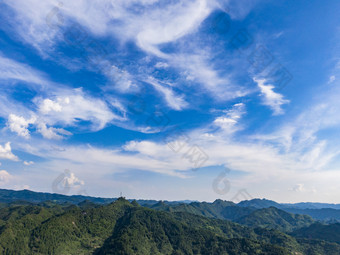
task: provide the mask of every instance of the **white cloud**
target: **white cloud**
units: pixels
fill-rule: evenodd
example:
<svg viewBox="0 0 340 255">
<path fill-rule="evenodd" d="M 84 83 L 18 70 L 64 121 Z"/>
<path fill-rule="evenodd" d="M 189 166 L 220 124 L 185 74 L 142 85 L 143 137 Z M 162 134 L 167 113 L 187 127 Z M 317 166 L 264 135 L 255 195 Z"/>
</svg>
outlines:
<svg viewBox="0 0 340 255">
<path fill-rule="evenodd" d="M 28 129 L 29 125 L 34 124 L 36 120 L 35 117 L 31 117 L 31 119 L 26 120 L 24 117 L 15 115 L 16 114 L 10 114 L 8 118 L 8 120 L 7 124 L 9 128 L 11 131 L 16 133 L 20 136 L 27 138 L 31 137 L 30 136 L 30 133 Z"/>
<path fill-rule="evenodd" d="M 61 168 L 66 166 L 82 174 L 91 175 L 95 172 L 97 177 L 100 178 L 106 174 L 110 175 L 116 173 L 132 170 L 137 170 L 154 172 L 173 176 L 186 177 L 180 171 L 192 168 L 191 163 L 172 152 L 166 144 L 160 144 L 149 141 L 142 141 L 140 145 L 138 141 L 131 141 L 121 148 L 113 149 L 88 146 L 63 146 L 63 150 L 51 150 L 48 143 L 42 143 L 38 144 L 33 148 L 28 147 L 24 144 L 21 145 L 23 150 L 29 150 L 31 154 L 50 159 L 48 162 L 36 163 L 34 167 L 39 168 L 50 169 L 56 171 Z M 143 153 L 139 152 L 143 149 Z"/>
<path fill-rule="evenodd" d="M 44 86 L 46 86 L 47 80 L 45 79 L 43 74 L 32 68 L 22 63 L 20 63 L 14 60 L 4 57 L 0 51 L 0 80 L 15 80 L 22 81 L 27 83 L 36 84 Z"/>
<path fill-rule="evenodd" d="M 120 100 L 109 95 L 106 96 L 107 101 L 102 99 L 93 97 L 86 93 L 81 89 L 74 89 L 68 88 L 61 84 L 54 84 L 50 81 L 46 81 L 48 91 L 42 91 L 44 96 L 37 97 L 32 100 L 36 106 L 31 110 L 27 108 L 27 105 L 23 105 L 22 102 L 18 102 L 9 96 L 4 94 L 0 94 L 0 105 L 2 109 L 0 116 L 7 119 L 7 125 L 10 130 L 22 137 L 29 138 L 31 131 L 43 132 L 45 137 L 60 139 L 62 134 L 71 135 L 62 127 L 79 127 L 83 130 L 89 130 L 94 131 L 99 130 L 105 127 L 109 124 L 114 124 L 124 128 L 148 133 L 153 132 L 159 132 L 149 127 L 137 127 L 132 123 L 128 123 L 127 114 L 127 110 Z M 82 121 L 87 124 L 83 125 Z"/>
<path fill-rule="evenodd" d="M 245 105 L 243 103 L 239 103 L 234 105 L 233 105 L 232 109 L 225 111 L 225 115 L 220 116 L 215 119 L 213 123 L 223 129 L 225 132 L 232 133 L 240 129 L 241 127 L 239 122 L 241 118 L 246 113 L 245 109 Z"/>
<path fill-rule="evenodd" d="M 20 0 L 16 2 L 6 0 L 4 3 L 8 5 L 16 14 L 13 19 L 8 19 L 8 21 L 16 30 L 15 32 L 19 34 L 19 35 L 25 42 L 29 43 L 39 51 L 42 56 L 47 56 L 46 52 L 49 48 L 53 48 L 58 34 L 58 30 L 56 25 L 58 22 L 58 10 L 55 5 L 55 2 L 51 0 L 41 2 L 37 0 L 32 0 L 26 1 Z"/>
<path fill-rule="evenodd" d="M 32 161 L 24 161 L 23 164 L 27 166 L 33 165 L 35 163 Z"/>
<path fill-rule="evenodd" d="M 328 82 L 329 84 L 334 82 L 336 78 L 333 74 L 332 76 L 329 77 L 329 81 Z"/>
<path fill-rule="evenodd" d="M 90 169 L 92 165 L 101 165 L 105 169 L 109 169 L 113 164 L 116 171 L 121 171 L 124 169 L 137 169 L 184 177 L 184 172 L 190 170 L 193 166 L 192 162 L 183 157 L 183 153 L 191 148 L 195 144 L 199 145 L 205 152 L 209 154 L 209 165 L 214 165 L 227 164 L 239 170 L 250 172 L 263 172 L 262 165 L 273 166 L 279 167 L 285 160 L 274 150 L 269 146 L 249 144 L 244 144 L 235 142 L 230 138 L 231 130 L 237 129 L 234 127 L 225 127 L 226 122 L 220 123 L 215 121 L 212 125 L 202 129 L 195 130 L 186 135 L 191 138 L 185 143 L 181 153 L 175 153 L 163 139 L 162 142 L 142 141 L 131 141 L 125 144 L 121 149 L 113 150 L 94 148 L 93 147 L 87 148 L 79 147 L 75 148 L 69 147 L 65 148 L 65 151 L 55 152 L 54 157 L 72 160 L 72 162 L 78 162 L 82 164 L 86 164 Z M 221 120 L 227 118 L 236 122 L 239 122 L 244 111 L 244 104 L 237 104 L 230 110 L 226 111 L 222 118 L 216 117 L 216 120 Z M 214 132 L 211 129 L 218 124 L 222 126 L 220 131 Z M 213 136 L 206 136 L 206 132 L 210 132 Z M 129 151 L 129 155 L 124 153 Z M 183 173 L 177 172 L 182 170 Z"/>
<path fill-rule="evenodd" d="M 156 47 L 161 44 L 174 41 L 189 33 L 198 27 L 201 22 L 210 14 L 213 9 L 207 0 L 197 0 L 193 1 L 182 2 L 168 7 L 161 10 L 154 10 L 146 16 L 142 17 L 143 21 L 140 31 L 136 33 L 137 44 L 146 51 L 161 57 L 165 57 L 167 56 Z M 154 22 L 156 20 L 159 22 Z"/>
<path fill-rule="evenodd" d="M 68 175 L 66 175 L 64 179 L 65 185 L 72 187 L 82 185 L 86 184 L 85 183 L 85 182 L 81 180 L 77 177 L 75 175 L 73 172 L 69 172 Z"/>
<path fill-rule="evenodd" d="M 86 121 L 91 123 L 88 128 L 91 130 L 100 130 L 113 121 L 119 121 L 123 122 L 126 120 L 125 116 L 120 116 L 113 113 L 110 108 L 104 100 L 90 96 L 81 89 L 72 89 L 60 84 L 56 84 L 45 78 L 43 74 L 21 63 L 5 58 L 0 55 L 0 78 L 12 85 L 17 80 L 24 81 L 30 86 L 39 94 L 45 96 L 35 97 L 32 101 L 36 104 L 38 111 L 34 112 L 36 109 L 29 110 L 22 102 L 18 102 L 5 93 L 1 95 L 0 105 L 2 109 L 0 116 L 8 118 L 7 125 L 10 130 L 25 138 L 30 138 L 30 127 L 39 127 L 38 131 L 43 132 L 45 137 L 56 138 L 60 138 L 60 134 L 69 134 L 63 129 L 52 127 L 56 125 L 69 126 L 75 126 L 81 121 Z M 117 103 L 111 107 L 117 108 Z M 39 87 L 34 86 L 39 83 Z M 47 125 L 52 128 L 47 128 Z"/>
<path fill-rule="evenodd" d="M 273 35 L 274 38 L 277 39 L 281 37 L 283 35 L 284 35 L 285 32 L 283 31 L 279 31 L 281 32 L 278 32 L 274 34 Z"/>
<path fill-rule="evenodd" d="M 199 26 L 214 10 L 218 9 L 227 10 L 229 14 L 235 19 L 239 19 L 245 16 L 256 3 L 253 1 L 241 1 L 237 3 L 225 0 L 191 0 L 185 1 L 181 0 L 173 2 L 164 2 L 156 0 L 146 0 L 142 1 L 130 0 L 118 0 L 114 1 L 106 0 L 101 0 L 85 1 L 79 0 L 57 3 L 52 0 L 47 0 L 42 3 L 37 0 L 19 0 L 15 2 L 8 0 L 3 2 L 12 9 L 16 14 L 13 18 L 9 20 L 12 25 L 21 38 L 35 47 L 41 52 L 46 51 L 50 48 L 53 49 L 54 44 L 61 39 L 60 30 L 65 30 L 71 21 L 75 21 L 82 25 L 95 35 L 119 35 L 121 40 L 135 40 L 139 46 L 147 52 L 151 52 L 157 55 L 165 55 L 159 50 L 158 46 L 165 43 L 175 41 L 184 36 L 195 31 Z M 138 11 L 132 11 L 135 10 L 136 4 L 139 8 Z"/>
<path fill-rule="evenodd" d="M 311 188 L 305 186 L 307 185 L 300 183 L 295 185 L 290 189 L 289 190 L 294 192 L 297 193 L 306 193 L 306 194 L 315 196 L 316 192 L 317 194 L 317 189 L 315 187 L 311 187 Z"/>
<path fill-rule="evenodd" d="M 161 151 L 164 152 L 164 155 L 168 154 L 168 150 L 163 150 L 166 149 L 162 144 L 158 144 L 154 142 L 148 141 L 139 141 L 141 142 L 135 141 L 130 141 L 123 146 L 123 149 L 126 151 L 135 152 L 139 152 L 145 155 L 150 156 L 157 156 Z"/>
<path fill-rule="evenodd" d="M 226 101 L 247 95 L 249 91 L 241 86 L 234 84 L 229 76 L 229 72 L 222 75 L 214 68 L 214 62 L 209 58 L 211 58 L 209 50 L 204 50 L 200 49 L 198 52 L 190 53 L 174 54 L 168 59 L 172 66 L 180 70 L 187 80 L 195 82 L 201 85 L 200 92 L 205 91 L 209 92 L 213 97 L 214 100 L 219 101 Z"/>
<path fill-rule="evenodd" d="M 60 124 L 68 126 L 75 126 L 80 120 L 87 121 L 91 121 L 91 130 L 99 130 L 103 128 L 114 119 L 120 119 L 122 118 L 113 114 L 107 104 L 100 99 L 91 97 L 92 96 L 87 95 L 80 89 L 73 90 L 61 90 L 55 93 L 53 97 L 42 99 L 44 98 L 36 98 L 34 101 L 38 108 L 40 113 L 40 117 L 46 124 L 51 125 Z"/>
<path fill-rule="evenodd" d="M 11 175 L 6 171 L 4 170 L 0 170 L 0 183 L 1 185 L 6 184 L 12 179 L 12 175 Z"/>
<path fill-rule="evenodd" d="M 284 153 L 270 142 L 268 143 L 264 138 L 257 142 L 251 139 L 247 139 L 244 141 L 237 141 L 232 137 L 233 131 L 239 129 L 241 119 L 245 112 L 243 104 L 236 104 L 232 109 L 227 111 L 222 115 L 216 118 L 211 125 L 198 129 L 192 131 L 187 134 L 190 139 L 185 145 L 182 152 L 187 151 L 192 144 L 198 144 L 209 156 L 209 165 L 226 165 L 231 169 L 249 173 L 242 180 L 249 183 L 259 183 L 265 179 L 271 178 L 275 179 L 280 178 L 288 178 L 293 175 L 299 176 L 313 169 L 318 171 L 327 165 L 334 155 L 326 153 L 323 143 L 299 150 L 293 149 Z M 191 163 L 182 158 L 182 153 L 174 153 L 164 141 L 160 142 L 144 141 L 130 141 L 122 148 L 126 151 L 135 153 L 126 155 L 119 151 L 100 150 L 92 148 L 79 153 L 88 155 L 85 159 L 93 159 L 104 162 L 112 161 L 119 169 L 138 169 L 157 172 L 172 175 L 179 175 L 175 170 L 187 171 L 193 167 Z M 72 155 L 73 160 L 80 160 L 80 155 L 76 156 L 70 152 L 65 152 L 65 155 Z M 216 130 L 212 127 L 217 125 L 222 129 Z M 78 154 L 77 149 L 73 149 L 73 153 Z M 126 164 L 121 164 L 123 160 Z"/>
<path fill-rule="evenodd" d="M 71 171 L 67 169 L 55 179 L 52 184 L 52 192 L 57 193 L 68 194 L 71 190 L 74 194 L 74 192 L 78 191 L 77 194 L 81 194 L 79 192 L 81 188 L 85 185 L 85 182 L 77 177 L 74 172 L 71 172 Z"/>
<path fill-rule="evenodd" d="M 235 85 L 230 81 L 230 77 L 221 76 L 209 63 L 207 54 L 194 52 L 183 53 L 183 47 L 173 54 L 163 52 L 160 47 L 165 43 L 174 42 L 190 34 L 194 34 L 198 30 L 201 23 L 216 9 L 226 9 L 230 1 L 204 0 L 196 0 L 168 2 L 150 1 L 138 1 L 139 11 L 135 12 L 130 10 L 138 3 L 133 0 L 118 0 L 113 2 L 108 0 L 86 2 L 78 0 L 70 2 L 63 2 L 62 6 L 56 6 L 54 1 L 45 0 L 43 4 L 36 0 L 22 1 L 17 2 L 5 1 L 17 14 L 13 21 L 18 32 L 25 41 L 31 44 L 39 50 L 49 51 L 55 48 L 50 46 L 60 41 L 62 37 L 59 33 L 67 31 L 70 21 L 75 21 L 84 27 L 85 34 L 89 33 L 97 35 L 113 36 L 125 42 L 132 40 L 143 50 L 149 54 L 159 56 L 168 62 L 159 61 L 156 66 L 164 68 L 170 66 L 179 69 L 183 72 L 187 72 L 187 78 L 201 84 L 219 100 L 227 100 L 245 95 L 247 91 Z M 129 91 L 136 86 L 133 78 L 128 72 L 114 66 L 104 74 L 114 82 L 114 86 L 121 91 Z M 233 4 L 230 13 L 236 13 L 234 17 L 240 17 L 239 12 L 244 16 L 243 4 L 237 5 Z M 171 92 L 162 88 L 162 93 L 171 98 Z M 247 3 L 249 11 L 251 5 Z M 54 24 L 60 24 L 59 28 Z M 175 102 L 176 108 L 179 102 Z M 198 47 L 194 47 L 193 52 Z"/>
<path fill-rule="evenodd" d="M 59 128 L 47 127 L 48 126 L 44 123 L 40 123 L 37 125 L 37 129 L 39 133 L 40 132 L 44 138 L 51 139 L 55 139 L 57 140 L 62 139 L 65 137 L 62 135 L 71 135 L 71 133 L 63 129 Z"/>
<path fill-rule="evenodd" d="M 323 117 L 333 119 L 329 111 L 325 117 L 325 112 L 330 110 L 326 107 L 315 107 L 294 120 L 290 120 L 287 126 L 279 127 L 277 131 L 257 137 L 243 136 L 233 136 L 234 132 L 242 128 L 242 118 L 246 112 L 244 103 L 233 105 L 229 110 L 221 111 L 209 125 L 190 131 L 186 135 L 191 139 L 184 143 L 182 150 L 177 153 L 171 150 L 164 139 L 157 141 L 142 140 L 138 141 L 130 141 L 120 148 L 112 149 L 95 148 L 90 146 L 64 146 L 63 150 L 51 151 L 41 147 L 36 148 L 32 153 L 42 157 L 51 158 L 49 162 L 44 164 L 44 169 L 55 169 L 67 166 L 78 171 L 87 176 L 93 176 L 94 170 L 98 179 L 117 173 L 126 172 L 133 170 L 149 171 L 172 176 L 187 177 L 192 175 L 193 164 L 182 155 L 195 143 L 210 157 L 205 166 L 224 165 L 234 172 L 238 171 L 244 174 L 230 177 L 233 187 L 244 187 L 258 194 L 265 195 L 270 191 L 272 198 L 281 198 L 282 190 L 286 190 L 289 197 L 293 184 L 304 183 L 303 187 L 297 186 L 295 190 L 304 190 L 304 192 L 298 192 L 299 197 L 291 195 L 290 200 L 305 199 L 316 190 L 320 191 L 319 197 L 325 196 L 326 189 L 321 186 L 329 182 L 335 185 L 333 181 L 339 174 L 338 169 L 328 169 L 329 164 L 336 155 L 337 151 L 328 150 L 328 143 L 316 138 L 314 133 L 322 128 L 339 122 L 330 123 L 319 117 Z M 288 140 L 291 140 L 290 146 L 286 146 Z M 334 100 L 338 98 L 334 94 Z M 328 104 L 334 104 L 330 100 Z M 281 147 L 287 147 L 283 151 Z"/>
<path fill-rule="evenodd" d="M 164 86 L 160 84 L 159 83 L 156 79 L 149 77 L 150 78 L 146 81 L 149 83 L 159 92 L 163 95 L 166 102 L 167 102 L 168 106 L 175 110 L 181 110 L 187 106 L 187 102 L 183 99 L 183 96 L 176 96 L 172 89 Z"/>
<path fill-rule="evenodd" d="M 193 31 L 210 13 L 216 6 L 214 1 L 200 0 L 180 1 L 177 3 L 164 3 L 152 5 L 159 1 L 138 1 L 144 11 L 137 14 L 131 11 L 131 7 L 137 3 L 135 0 L 118 0 L 113 2 L 108 0 L 97 1 L 97 0 L 89 2 L 80 0 L 69 2 L 64 2 L 58 6 L 53 0 L 41 2 L 36 0 L 30 0 L 26 1 L 20 0 L 15 3 L 11 1 L 5 1 L 6 4 L 12 8 L 17 14 L 11 22 L 22 39 L 36 47 L 42 54 L 54 45 L 56 41 L 61 40 L 60 35 L 58 30 L 58 26 L 62 28 L 66 26 L 70 20 L 75 20 L 91 31 L 91 33 L 98 35 L 112 34 L 119 34 L 122 38 L 135 40 L 141 48 L 149 52 L 159 55 L 163 55 L 157 47 L 160 44 L 173 41 Z M 113 26 L 116 22 L 120 26 Z"/>
<path fill-rule="evenodd" d="M 155 65 L 156 68 L 163 68 L 165 69 L 170 66 L 166 63 L 164 62 L 157 62 Z"/>
<path fill-rule="evenodd" d="M 262 0 L 248 0 L 228 1 L 222 1 L 218 1 L 218 2 L 221 8 L 222 9 L 226 10 L 226 12 L 230 15 L 232 19 L 240 20 L 246 17 L 249 13 L 255 6 L 255 5 L 261 1 Z"/>
<path fill-rule="evenodd" d="M 13 154 L 11 148 L 10 142 L 7 142 L 4 146 L 0 145 L 0 158 L 3 159 L 7 159 L 15 161 L 18 161 L 19 160 L 18 157 Z"/>
<path fill-rule="evenodd" d="M 14 185 L 13 188 L 15 190 L 25 190 L 23 189 L 29 190 L 30 188 L 30 186 L 29 185 L 21 184 L 16 184 L 18 185 Z"/>
<path fill-rule="evenodd" d="M 115 150 L 78 146 L 64 146 L 64 149 L 52 152 L 37 148 L 35 151 L 36 155 L 49 158 L 53 156 L 55 162 L 71 162 L 79 166 L 83 165 L 86 171 L 99 168 L 108 173 L 112 171 L 124 171 L 134 169 L 149 171 L 181 177 L 187 176 L 191 172 L 184 173 L 193 168 L 193 163 L 183 157 L 183 154 L 196 144 L 209 155 L 209 160 L 207 165 L 219 165 L 224 164 L 229 166 L 234 169 L 254 174 L 265 173 L 264 165 L 272 169 L 276 169 L 277 173 L 289 169 L 293 164 L 293 160 L 286 156 L 280 155 L 278 151 L 270 146 L 259 143 L 254 144 L 246 142 L 242 143 L 233 140 L 232 134 L 242 127 L 240 121 L 245 112 L 244 104 L 236 104 L 229 110 L 225 111 L 219 116 L 209 125 L 205 127 L 191 131 L 187 135 L 190 139 L 186 141 L 180 153 L 175 153 L 169 146 L 165 138 L 161 142 L 146 141 L 132 141 L 128 142 L 121 148 Z"/>
<path fill-rule="evenodd" d="M 321 94 L 315 99 L 308 104 L 305 104 L 305 110 L 294 117 L 290 117 L 273 132 L 253 137 L 259 141 L 273 145 L 284 155 L 291 155 L 296 162 L 297 168 L 316 171 L 318 173 L 328 171 L 332 164 L 338 164 L 340 152 L 337 142 L 336 135 L 340 122 L 340 118 L 338 113 L 340 110 L 339 99 L 340 89 L 336 87 L 328 87 L 328 89 Z M 331 139 L 328 135 L 320 137 L 320 132 L 325 134 L 332 133 Z"/>
<path fill-rule="evenodd" d="M 16 133 L 20 136 L 28 138 L 30 137 L 29 127 L 36 127 L 38 132 L 40 132 L 45 138 L 52 139 L 61 139 L 65 135 L 71 135 L 71 133 L 62 128 L 56 128 L 55 125 L 66 127 L 77 126 L 80 121 L 87 121 L 92 124 L 90 126 L 81 128 L 88 128 L 95 131 L 103 128 L 114 120 L 119 120 L 123 121 L 125 118 L 114 114 L 109 107 L 103 100 L 95 98 L 85 94 L 81 89 L 77 89 L 73 90 L 69 89 L 59 89 L 54 95 L 49 98 L 44 98 L 38 97 L 33 100 L 39 110 L 35 113 L 31 113 L 32 117 L 30 119 L 26 119 L 22 116 L 11 113 L 8 118 L 7 125 L 11 131 Z M 113 106 L 117 105 L 117 101 Z M 27 112 L 27 108 L 26 110 L 21 110 Z"/>
<path fill-rule="evenodd" d="M 214 123 L 219 124 L 217 125 L 232 124 L 232 125 L 238 122 L 234 119 L 222 117 L 219 117 L 215 119 Z"/>
<path fill-rule="evenodd" d="M 280 94 L 273 91 L 274 87 L 275 86 L 269 84 L 265 85 L 267 81 L 264 79 L 258 79 L 254 78 L 254 80 L 257 84 L 260 89 L 261 93 L 263 97 L 263 104 L 269 107 L 273 110 L 273 114 L 275 115 L 279 115 L 284 113 L 283 108 L 282 110 L 282 105 L 289 103 L 290 101 L 283 98 L 283 95 Z"/>
<path fill-rule="evenodd" d="M 291 189 L 296 192 L 301 192 L 305 191 L 304 184 L 298 184 L 296 185 Z"/>
<path fill-rule="evenodd" d="M 39 106 L 39 111 L 43 114 L 47 114 L 52 111 L 59 112 L 61 112 L 62 108 L 59 102 L 63 100 L 59 98 L 58 97 L 57 102 L 55 102 L 49 99 L 44 99 L 40 105 Z M 65 98 L 63 103 L 68 104 L 69 102 L 69 98 Z"/>
<path fill-rule="evenodd" d="M 133 75 L 132 75 L 127 71 L 120 68 L 114 65 L 111 65 L 108 61 L 102 60 L 100 64 L 100 65 L 105 67 L 101 69 L 105 76 L 113 82 L 114 83 L 109 85 L 113 87 L 120 92 L 130 92 L 136 90 L 137 87 L 135 83 Z"/>
</svg>

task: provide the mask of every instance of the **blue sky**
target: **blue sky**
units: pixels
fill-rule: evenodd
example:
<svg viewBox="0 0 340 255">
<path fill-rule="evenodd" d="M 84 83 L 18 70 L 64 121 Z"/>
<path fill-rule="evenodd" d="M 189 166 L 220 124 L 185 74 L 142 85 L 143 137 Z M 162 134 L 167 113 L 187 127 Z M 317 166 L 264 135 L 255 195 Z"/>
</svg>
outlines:
<svg viewBox="0 0 340 255">
<path fill-rule="evenodd" d="M 340 177 L 340 100 L 339 73 L 340 5 L 338 1 L 290 1 L 246 0 L 238 1 L 216 0 L 182 0 L 160 1 L 156 0 L 46 1 L 28 0 L 8 1 L 0 2 L 0 163 L 0 187 L 70 194 L 86 194 L 94 196 L 117 197 L 121 191 L 126 197 L 171 200 L 187 199 L 211 201 L 217 198 L 228 200 L 239 200 L 240 191 L 246 190 L 246 196 L 272 199 L 281 202 L 315 201 L 339 203 Z"/>
</svg>

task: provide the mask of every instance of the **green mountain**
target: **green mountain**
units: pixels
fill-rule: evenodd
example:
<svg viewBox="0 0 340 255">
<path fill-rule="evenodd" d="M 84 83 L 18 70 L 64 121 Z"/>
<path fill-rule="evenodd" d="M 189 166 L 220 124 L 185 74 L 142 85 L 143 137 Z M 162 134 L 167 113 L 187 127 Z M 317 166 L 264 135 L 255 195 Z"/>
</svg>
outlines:
<svg viewBox="0 0 340 255">
<path fill-rule="evenodd" d="M 258 227 L 276 229 L 286 232 L 290 232 L 294 230 L 299 228 L 308 226 L 315 222 L 310 216 L 304 215 L 292 214 L 276 208 L 274 206 L 269 208 L 265 208 L 257 210 L 253 212 L 246 216 L 240 218 L 235 221 L 238 223 L 252 227 Z"/>
<path fill-rule="evenodd" d="M 285 211 L 297 214 L 303 214 L 308 215 L 317 220 L 323 221 L 326 222 L 340 222 L 340 210 L 336 209 L 329 208 L 315 209 L 304 209 L 290 208 L 286 208 Z"/>
<path fill-rule="evenodd" d="M 0 254 L 125 254 L 211 254 L 304 254 L 340 254 L 340 245 L 318 240 L 297 239 L 280 231 L 261 228 L 252 228 L 221 219 L 215 219 L 184 212 L 171 212 L 159 211 L 140 206 L 136 201 L 130 202 L 121 198 L 109 205 L 100 205 L 85 201 L 78 206 L 74 205 L 62 205 L 50 203 L 38 205 L 13 205 L 0 209 Z"/>
<path fill-rule="evenodd" d="M 340 225 L 339 223 L 326 225 L 327 224 L 316 223 L 312 224 L 312 225 L 295 230 L 292 234 L 294 236 L 300 238 L 317 239 L 326 241 L 333 242 L 340 244 Z"/>
<path fill-rule="evenodd" d="M 138 204 L 159 210 L 172 212 L 176 211 L 189 212 L 198 215 L 221 219 L 236 220 L 251 213 L 257 209 L 275 207 L 290 213 L 309 215 L 314 219 L 329 223 L 340 222 L 340 205 L 334 204 L 314 203 L 281 204 L 270 200 L 264 199 L 254 199 L 243 201 L 237 204 L 228 201 L 218 200 L 212 203 L 202 202 L 193 202 L 189 200 L 179 201 L 162 201 L 162 202 L 154 200 L 137 200 Z M 98 204 L 108 204 L 116 200 L 116 198 L 103 198 L 78 195 L 74 196 L 69 196 L 58 194 L 45 193 L 26 190 L 17 191 L 4 189 L 0 189 L 0 208 L 15 204 L 17 205 L 44 204 L 46 206 L 50 203 L 57 203 L 64 206 L 72 204 L 76 205 L 86 200 L 86 201 Z"/>
<path fill-rule="evenodd" d="M 0 254 L 146 254 L 266 254 L 325 255 L 340 254 L 340 224 L 323 224 L 316 222 L 309 216 L 289 213 L 286 210 L 311 210 L 315 213 L 329 210 L 336 215 L 337 209 L 309 209 L 289 208 L 269 200 L 256 199 L 236 204 L 227 201 L 217 200 L 212 203 L 204 202 L 175 202 L 147 200 L 106 199 L 81 196 L 67 196 L 55 194 L 30 192 L 26 190 L 20 191 L 0 190 L 0 249 Z M 279 209 L 269 205 L 276 205 Z"/>
<path fill-rule="evenodd" d="M 212 203 L 205 203 L 207 202 L 175 205 L 168 205 L 162 202 L 160 202 L 152 206 L 153 209 L 171 212 L 185 212 L 212 218 L 231 220 L 238 223 L 252 227 L 258 227 L 276 229 L 286 232 L 289 232 L 302 227 L 308 226 L 315 222 L 310 216 L 294 214 L 289 213 L 274 207 L 259 209 L 254 208 L 256 207 L 241 207 L 234 204 L 235 203 L 219 200 L 217 200 Z"/>
<path fill-rule="evenodd" d="M 47 208 L 40 206 L 12 206 L 0 210 L 0 254 L 29 254 L 30 249 L 29 246 L 31 239 L 31 235 L 33 230 L 39 227 L 47 220 L 54 216 L 59 214 L 63 212 L 63 209 L 61 207 L 57 206 L 53 208 Z"/>
<path fill-rule="evenodd" d="M 273 201 L 265 199 L 253 199 L 251 200 L 245 200 L 238 203 L 238 206 L 245 207 L 253 207 L 259 209 L 273 207 L 280 208 L 284 208 L 285 206 Z"/>
<path fill-rule="evenodd" d="M 286 254 L 284 248 L 255 240 L 245 239 L 239 234 L 234 234 L 240 238 L 230 239 L 221 230 L 216 233 L 210 228 L 209 222 L 193 227 L 182 221 L 180 216 L 141 207 L 135 203 L 130 203 L 122 198 L 114 203 L 99 207 L 90 205 L 85 207 L 72 206 L 63 208 L 58 205 L 54 208 L 47 208 L 40 206 L 17 206 L 0 209 L 1 222 L 0 239 L 0 254 L 138 254 L 223 254 L 223 251 L 229 251 L 225 254 L 239 254 L 243 252 L 247 254 Z M 187 220 L 197 216 L 187 215 Z M 232 231 L 241 231 L 238 226 Z"/>
<path fill-rule="evenodd" d="M 227 239 L 223 234 L 217 234 L 207 228 L 195 228 L 175 218 L 170 214 L 163 212 L 159 212 L 152 210 L 146 210 L 143 208 L 134 208 L 127 213 L 117 224 L 112 235 L 106 240 L 104 244 L 95 254 L 190 254 L 287 254 L 288 251 L 284 248 L 250 239 L 238 238 Z"/>
<path fill-rule="evenodd" d="M 163 211 L 174 212 L 185 212 L 207 217 L 219 219 L 235 220 L 243 216 L 248 215 L 257 208 L 245 207 L 240 207 L 232 202 L 220 200 L 216 200 L 212 203 L 204 202 L 195 202 L 187 204 L 176 204 L 172 205 L 162 202 L 149 206 L 150 208 Z"/>
</svg>

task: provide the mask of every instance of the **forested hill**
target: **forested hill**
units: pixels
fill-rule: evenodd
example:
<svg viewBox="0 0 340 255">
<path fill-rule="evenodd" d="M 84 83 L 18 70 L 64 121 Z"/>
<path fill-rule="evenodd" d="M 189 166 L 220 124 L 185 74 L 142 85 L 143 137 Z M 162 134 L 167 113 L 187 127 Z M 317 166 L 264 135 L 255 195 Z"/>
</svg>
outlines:
<svg viewBox="0 0 340 255">
<path fill-rule="evenodd" d="M 130 202 L 122 198 L 106 205 L 99 205 L 89 201 L 76 205 L 63 205 L 50 203 L 42 205 L 8 205 L 0 210 L 0 254 L 127 254 L 209 254 L 213 255 L 224 254 L 276 254 L 340 254 L 340 245 L 322 240 L 307 239 L 303 237 L 295 238 L 283 232 L 262 228 L 252 228 L 225 220 L 210 218 L 183 212 L 167 212 L 154 210 L 140 206 L 136 201 Z"/>
<path fill-rule="evenodd" d="M 301 222 L 290 224 L 296 220 L 289 219 L 291 214 L 307 215 L 315 220 L 319 220 L 328 223 L 340 222 L 340 210 L 331 208 L 309 209 L 301 209 L 301 206 L 294 207 L 294 204 L 280 204 L 273 201 L 261 199 L 255 199 L 248 201 L 243 201 L 238 204 L 232 202 L 220 200 L 216 200 L 212 203 L 204 202 L 180 203 L 176 204 L 176 203 L 169 204 L 168 202 L 158 202 L 154 204 L 150 203 L 144 205 L 154 209 L 172 212 L 187 212 L 203 216 L 221 219 L 225 219 L 238 222 L 247 219 L 248 223 L 244 222 L 246 224 L 250 224 L 250 219 L 251 215 L 257 214 L 256 211 L 261 211 L 260 215 L 267 216 L 262 218 L 262 221 L 257 221 L 260 218 L 256 217 L 256 221 L 253 221 L 252 226 L 262 226 L 268 224 L 272 224 L 278 218 L 275 216 L 283 216 L 282 220 L 285 221 L 283 228 L 285 230 L 291 230 L 302 226 Z M 306 217 L 298 219 L 300 217 L 293 217 L 299 221 L 301 220 L 307 223 L 312 221 Z M 330 205 L 331 207 L 335 207 L 335 205 Z M 284 218 L 288 217 L 286 222 Z M 270 219 L 273 215 L 275 218 Z M 327 206 L 327 204 L 323 204 L 323 206 Z"/>
</svg>

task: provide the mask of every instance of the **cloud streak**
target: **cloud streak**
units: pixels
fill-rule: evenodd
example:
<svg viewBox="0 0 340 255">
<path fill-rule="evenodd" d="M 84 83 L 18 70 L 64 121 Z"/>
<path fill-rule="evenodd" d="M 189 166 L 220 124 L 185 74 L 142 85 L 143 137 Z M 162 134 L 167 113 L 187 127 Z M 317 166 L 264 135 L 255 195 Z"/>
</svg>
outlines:
<svg viewBox="0 0 340 255">
<path fill-rule="evenodd" d="M 287 104 L 291 101 L 284 99 L 285 98 L 281 94 L 274 92 L 274 86 L 270 84 L 265 84 L 268 82 L 264 79 L 260 79 L 254 78 L 254 82 L 256 82 L 261 92 L 261 96 L 263 97 L 263 105 L 267 106 L 273 110 L 273 115 L 280 115 L 284 113 L 282 106 L 285 104 Z"/>
</svg>

